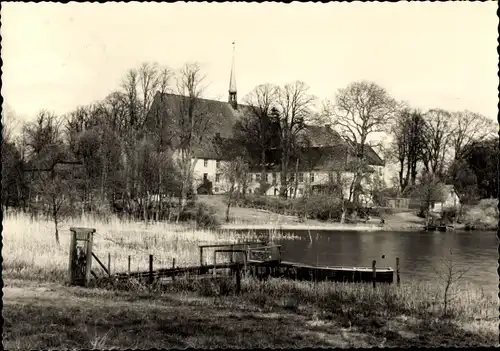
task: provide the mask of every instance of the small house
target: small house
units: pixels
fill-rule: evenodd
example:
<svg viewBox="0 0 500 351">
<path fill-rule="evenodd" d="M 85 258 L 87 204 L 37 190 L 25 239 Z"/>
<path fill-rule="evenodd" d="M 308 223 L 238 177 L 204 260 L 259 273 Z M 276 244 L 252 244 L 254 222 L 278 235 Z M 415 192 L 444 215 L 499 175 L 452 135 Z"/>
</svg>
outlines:
<svg viewBox="0 0 500 351">
<path fill-rule="evenodd" d="M 443 186 L 441 190 L 441 197 L 438 201 L 434 201 L 431 205 L 431 211 L 437 212 L 441 212 L 446 209 L 458 209 L 460 205 L 460 200 L 458 195 L 453 185 L 448 185 Z"/>
</svg>

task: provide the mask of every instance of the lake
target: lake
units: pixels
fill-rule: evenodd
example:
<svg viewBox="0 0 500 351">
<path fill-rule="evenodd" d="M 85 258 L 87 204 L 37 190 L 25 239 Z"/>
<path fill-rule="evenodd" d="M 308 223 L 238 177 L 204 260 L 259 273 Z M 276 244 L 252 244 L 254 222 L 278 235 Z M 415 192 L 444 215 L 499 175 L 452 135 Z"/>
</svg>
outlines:
<svg viewBox="0 0 500 351">
<path fill-rule="evenodd" d="M 470 268 L 462 281 L 475 287 L 484 289 L 485 292 L 498 294 L 498 242 L 496 232 L 471 232 L 459 231 L 442 233 L 438 232 L 395 232 L 383 231 L 379 232 L 331 231 L 311 231 L 311 239 L 307 231 L 285 231 L 300 236 L 300 240 L 276 240 L 275 244 L 282 244 L 282 260 L 317 265 L 340 266 L 362 266 L 371 267 L 372 260 L 376 260 L 378 267 L 391 267 L 396 268 L 396 257 L 400 257 L 400 274 L 402 284 L 406 280 L 415 280 L 425 282 L 435 282 L 437 276 L 435 270 L 443 267 L 442 259 L 448 256 L 451 248 L 453 262 L 460 268 Z M 266 233 L 258 231 L 257 235 Z"/>
</svg>

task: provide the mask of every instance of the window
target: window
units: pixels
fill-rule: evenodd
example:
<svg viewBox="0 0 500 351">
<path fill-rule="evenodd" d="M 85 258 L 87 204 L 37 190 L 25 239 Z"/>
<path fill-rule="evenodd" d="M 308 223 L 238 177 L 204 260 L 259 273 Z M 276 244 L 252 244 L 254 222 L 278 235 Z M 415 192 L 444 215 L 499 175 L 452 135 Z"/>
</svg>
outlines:
<svg viewBox="0 0 500 351">
<path fill-rule="evenodd" d="M 289 180 L 290 182 L 294 182 L 295 180 L 295 175 L 293 174 L 291 174 Z"/>
<path fill-rule="evenodd" d="M 215 182 L 220 182 L 220 173 L 216 173 L 215 178 Z"/>
<path fill-rule="evenodd" d="M 301 195 L 303 195 L 303 189 L 301 188 L 298 189 L 298 194 Z"/>
<path fill-rule="evenodd" d="M 261 174 L 260 173 L 256 173 L 255 176 L 256 181 L 259 182 L 261 179 Z"/>
<path fill-rule="evenodd" d="M 314 173 L 310 173 L 310 181 L 312 184 L 315 180 L 314 175 Z"/>
<path fill-rule="evenodd" d="M 272 173 L 272 179 L 275 184 L 276 181 L 276 173 Z"/>
<path fill-rule="evenodd" d="M 303 173 L 299 173 L 298 175 L 298 179 L 299 183 L 303 183 L 304 181 L 304 175 Z"/>
<path fill-rule="evenodd" d="M 208 167 L 208 159 L 204 159 L 204 167 Z"/>
<path fill-rule="evenodd" d="M 253 178 L 253 174 L 252 173 L 248 173 L 248 182 L 252 182 Z"/>
<path fill-rule="evenodd" d="M 208 181 L 208 173 L 204 173 L 203 176 L 203 181 L 206 182 Z"/>
<path fill-rule="evenodd" d="M 383 175 L 383 171 L 382 167 L 379 167 L 378 170 L 379 176 L 382 176 Z"/>
<path fill-rule="evenodd" d="M 218 160 L 216 160 L 216 168 L 219 168 L 220 166 L 220 161 Z"/>
<path fill-rule="evenodd" d="M 266 173 L 265 178 L 267 183 L 268 181 L 269 183 L 269 177 L 270 179 L 269 174 L 270 173 Z"/>
</svg>

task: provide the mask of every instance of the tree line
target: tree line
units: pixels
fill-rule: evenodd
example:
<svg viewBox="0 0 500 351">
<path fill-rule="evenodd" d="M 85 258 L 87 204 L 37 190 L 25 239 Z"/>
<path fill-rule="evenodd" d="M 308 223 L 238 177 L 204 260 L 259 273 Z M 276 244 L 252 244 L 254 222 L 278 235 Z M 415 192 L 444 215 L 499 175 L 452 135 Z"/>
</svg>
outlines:
<svg viewBox="0 0 500 351">
<path fill-rule="evenodd" d="M 211 142 L 218 126 L 206 104 L 201 103 L 206 87 L 206 77 L 198 63 L 189 63 L 176 70 L 153 63 L 144 63 L 125 74 L 119 87 L 101 101 L 75 108 L 72 112 L 59 116 L 47 110 L 39 110 L 34 121 L 22 124 L 19 134 L 12 134 L 10 116 L 4 110 L 2 136 L 2 206 L 18 208 L 33 214 L 44 213 L 56 223 L 66 214 L 84 213 L 107 214 L 113 211 L 136 218 L 178 219 L 182 210 L 193 195 L 194 165 L 191 161 L 198 150 Z M 361 185 L 369 167 L 367 159 L 368 147 L 382 146 L 372 141 L 377 134 L 392 135 L 393 141 L 385 156 L 396 161 L 400 168 L 397 176 L 398 192 L 404 194 L 419 184 L 425 175 L 452 182 L 460 191 L 464 200 L 472 193 L 480 197 L 496 196 L 498 189 L 495 154 L 498 155 L 498 138 L 492 137 L 492 122 L 483 116 L 467 111 L 455 112 L 433 109 L 423 113 L 395 100 L 385 89 L 372 82 L 360 81 L 338 90 L 332 100 L 319 101 L 304 82 L 298 81 L 282 86 L 263 84 L 254 88 L 242 101 L 246 112 L 234 127 L 231 148 L 236 163 L 230 164 L 224 173 L 235 192 L 235 185 L 247 172 L 249 165 L 260 167 L 263 179 L 269 162 L 276 162 L 280 171 L 280 196 L 285 197 L 296 196 L 289 193 L 292 184 L 297 182 L 296 172 L 300 162 L 307 163 L 309 142 L 303 132 L 309 124 L 327 123 L 340 132 L 342 143 L 348 147 L 350 157 L 346 165 L 350 169 L 351 178 L 339 173 L 331 181 L 343 185 L 336 188 L 344 202 L 358 203 L 363 190 Z M 183 95 L 183 99 L 165 100 L 168 93 Z M 175 202 L 180 210 L 172 211 Z M 349 191 L 344 195 L 345 183 Z M 273 149 L 279 155 L 273 158 Z M 385 187 L 380 183 L 377 191 Z"/>
</svg>

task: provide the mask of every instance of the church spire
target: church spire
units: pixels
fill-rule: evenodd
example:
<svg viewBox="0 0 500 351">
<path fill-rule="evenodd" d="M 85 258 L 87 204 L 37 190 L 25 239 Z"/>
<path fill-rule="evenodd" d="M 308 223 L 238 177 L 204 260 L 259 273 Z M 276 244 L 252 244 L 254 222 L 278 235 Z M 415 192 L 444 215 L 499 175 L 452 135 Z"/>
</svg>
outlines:
<svg viewBox="0 0 500 351">
<path fill-rule="evenodd" d="M 230 77 L 229 90 L 229 102 L 236 110 L 237 106 L 237 91 L 236 86 L 235 65 L 235 42 L 233 42 L 233 53 L 231 69 Z"/>
</svg>

